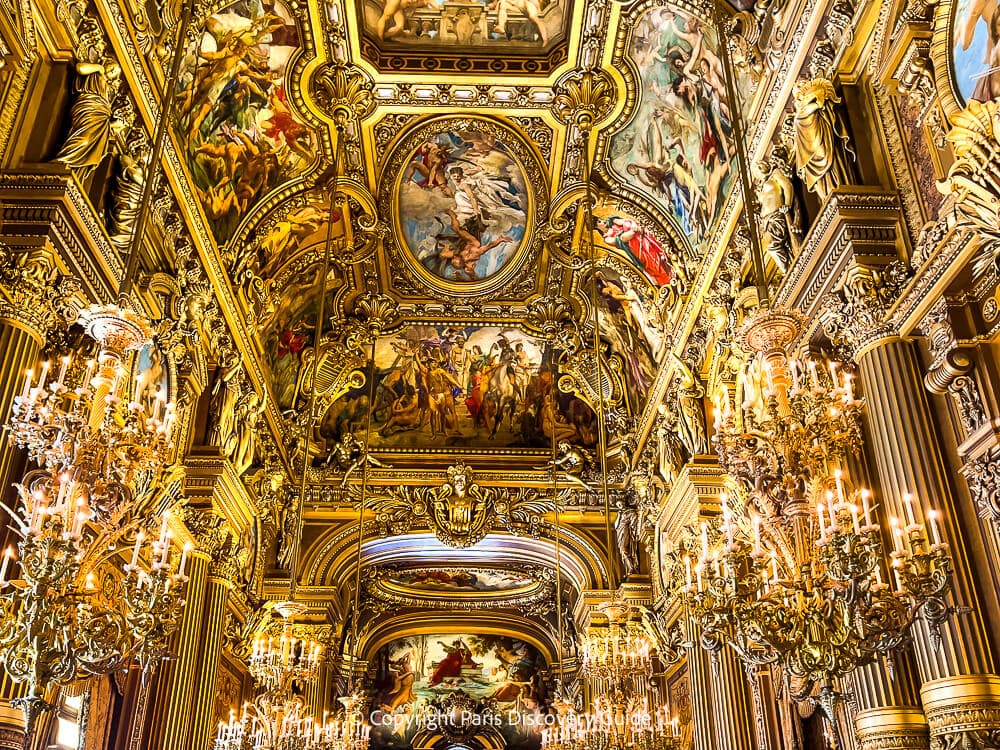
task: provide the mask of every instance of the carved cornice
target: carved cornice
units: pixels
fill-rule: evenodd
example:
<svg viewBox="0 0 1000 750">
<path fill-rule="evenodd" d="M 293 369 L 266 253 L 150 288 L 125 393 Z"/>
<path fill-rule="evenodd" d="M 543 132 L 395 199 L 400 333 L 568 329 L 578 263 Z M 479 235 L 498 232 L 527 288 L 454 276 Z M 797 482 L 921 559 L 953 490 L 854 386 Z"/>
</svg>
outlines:
<svg viewBox="0 0 1000 750">
<path fill-rule="evenodd" d="M 223 517 L 237 534 L 241 534 L 250 527 L 256 514 L 256 504 L 249 491 L 240 479 L 232 462 L 213 451 L 206 453 L 191 453 L 185 459 L 185 474 L 183 494 L 188 500 L 188 506 L 202 511 L 212 509 Z"/>
<path fill-rule="evenodd" d="M 76 315 L 76 306 L 72 297 L 80 289 L 76 280 L 63 274 L 55 254 L 47 247 L 42 247 L 16 252 L 0 242 L 0 321 L 8 321 L 30 332 L 40 341 L 44 341 L 54 330 L 65 327 Z"/>
<path fill-rule="evenodd" d="M 800 309 L 809 319 L 814 319 L 823 298 L 839 285 L 852 261 L 862 263 L 885 263 L 900 256 L 903 231 L 898 195 L 880 190 L 860 187 L 835 189 L 825 204 L 784 278 L 775 300 L 779 306 Z M 807 338 L 812 331 L 805 331 Z"/>
<path fill-rule="evenodd" d="M 91 301 L 104 301 L 112 299 L 123 271 L 123 264 L 107 238 L 102 222 L 96 214 L 89 201 L 67 171 L 48 167 L 43 171 L 28 171 L 10 172 L 0 175 L 0 198 L 4 239 L 13 249 L 47 246 L 52 247 L 62 260 L 70 275 L 80 279 L 85 296 Z"/>
</svg>

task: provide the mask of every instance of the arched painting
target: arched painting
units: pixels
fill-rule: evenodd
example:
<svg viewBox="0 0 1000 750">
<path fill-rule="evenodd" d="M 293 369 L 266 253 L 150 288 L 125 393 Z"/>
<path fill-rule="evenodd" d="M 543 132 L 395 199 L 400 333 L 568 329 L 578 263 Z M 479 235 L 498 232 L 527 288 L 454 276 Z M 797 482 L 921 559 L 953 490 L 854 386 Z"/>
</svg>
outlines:
<svg viewBox="0 0 1000 750">
<path fill-rule="evenodd" d="M 501 271 L 516 254 L 526 237 L 529 202 L 524 169 L 506 145 L 493 135 L 476 130 L 453 129 L 433 135 L 410 153 L 397 189 L 396 207 L 399 224 L 406 248 L 417 263 L 438 280 L 458 282 L 477 282 L 487 280 Z"/>
<path fill-rule="evenodd" d="M 694 246 L 699 246 L 715 222 L 734 179 L 732 124 L 730 106 L 725 93 L 724 75 L 716 35 L 698 19 L 678 9 L 655 7 L 644 12 L 633 28 L 626 53 L 639 74 L 639 99 L 635 113 L 625 127 L 612 138 L 610 149 L 612 167 L 623 180 L 652 197 L 672 215 Z"/>
<path fill-rule="evenodd" d="M 190 46 L 183 61 L 178 81 L 178 135 L 186 145 L 186 159 L 195 189 L 217 242 L 227 242 L 249 209 L 274 187 L 304 171 L 315 157 L 315 135 L 289 107 L 284 78 L 289 61 L 302 44 L 292 14 L 280 0 L 257 2 L 239 0 L 208 17 L 203 32 Z"/>
<path fill-rule="evenodd" d="M 955 82 L 963 100 L 989 101 L 1000 97 L 1000 4 L 995 0 L 956 0 L 953 21 L 953 62 Z"/>
</svg>

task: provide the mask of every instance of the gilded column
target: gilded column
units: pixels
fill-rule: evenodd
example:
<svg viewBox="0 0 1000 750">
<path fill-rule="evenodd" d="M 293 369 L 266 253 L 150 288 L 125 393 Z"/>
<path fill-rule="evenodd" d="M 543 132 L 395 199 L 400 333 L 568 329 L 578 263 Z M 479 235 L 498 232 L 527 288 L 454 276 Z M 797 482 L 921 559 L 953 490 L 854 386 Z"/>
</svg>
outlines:
<svg viewBox="0 0 1000 750">
<path fill-rule="evenodd" d="M 162 709 L 155 718 L 156 734 L 149 743 L 149 750 L 189 750 L 187 741 L 193 720 L 195 690 L 199 680 L 201 643 L 205 621 L 204 615 L 210 562 L 210 555 L 198 550 L 190 556 L 185 608 L 176 636 L 175 659 L 167 664 L 159 685 L 164 694 L 160 696 L 150 696 L 150 704 L 161 703 Z"/>
<path fill-rule="evenodd" d="M 694 740 L 694 750 L 716 750 L 717 747 L 713 730 L 714 724 L 710 657 L 706 651 L 698 645 L 700 634 L 700 627 L 689 617 L 687 631 L 695 645 L 688 650 L 688 671 L 689 675 L 693 742 Z"/>
<path fill-rule="evenodd" d="M 758 750 L 754 740 L 753 721 L 754 711 L 749 692 L 749 686 L 740 659 L 731 648 L 726 647 L 716 656 L 711 668 L 711 693 L 713 708 L 713 724 L 716 748 L 728 750 Z"/>
<path fill-rule="evenodd" d="M 913 644 L 921 683 L 921 697 L 930 730 L 932 748 L 957 746 L 977 732 L 1000 730 L 1000 679 L 993 673 L 993 663 L 969 566 L 965 536 L 958 522 L 959 517 L 924 390 L 922 372 L 914 345 L 899 338 L 884 323 L 884 314 L 907 280 L 900 263 L 878 269 L 855 265 L 849 270 L 843 290 L 826 298 L 824 324 L 834 340 L 852 347 L 866 399 L 867 442 L 879 482 L 880 522 L 886 530 L 890 518 L 906 519 L 911 511 L 917 523 L 927 524 L 923 512 L 928 505 L 942 511 L 941 527 L 950 546 L 954 565 L 952 599 L 955 605 L 972 610 L 965 614 L 952 615 L 942 624 L 940 646 L 936 645 L 923 621 L 916 623 Z M 904 500 L 909 492 L 919 500 L 908 507 Z M 872 715 L 861 715 L 858 723 L 873 721 Z"/>
<path fill-rule="evenodd" d="M 49 333 L 61 318 L 62 296 L 57 290 L 60 274 L 54 254 L 47 249 L 39 248 L 24 252 L 14 252 L 0 242 L 0 425 L 6 426 L 10 420 L 14 398 L 23 386 L 26 371 L 36 367 L 40 352 Z M 9 703 L 22 693 L 21 685 L 12 681 L 5 672 L 0 672 L 0 748 L 22 748 L 24 740 L 21 712 Z M 17 469 L 23 465 L 22 453 L 4 434 L 0 440 L 0 499 L 11 500 L 11 484 L 19 480 Z M 15 541 L 8 532 L 6 515 L 0 512 L 0 551 Z M 71 291 L 76 287 L 68 282 L 63 291 Z"/>
<path fill-rule="evenodd" d="M 189 748 L 208 748 L 214 736 L 213 718 L 217 689 L 217 679 L 219 663 L 221 659 L 224 626 L 234 570 L 232 560 L 217 560 L 211 567 L 206 588 L 201 643 L 200 666 L 195 684 L 191 710 L 193 717 L 191 726 Z"/>
</svg>

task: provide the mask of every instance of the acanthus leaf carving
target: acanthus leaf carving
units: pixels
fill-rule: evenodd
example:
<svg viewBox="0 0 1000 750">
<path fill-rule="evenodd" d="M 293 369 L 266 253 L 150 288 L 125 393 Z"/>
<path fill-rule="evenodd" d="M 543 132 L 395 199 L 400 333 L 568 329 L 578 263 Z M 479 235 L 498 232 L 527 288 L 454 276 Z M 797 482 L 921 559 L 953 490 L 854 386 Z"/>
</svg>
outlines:
<svg viewBox="0 0 1000 750">
<path fill-rule="evenodd" d="M 855 356 L 868 345 L 890 336 L 892 331 L 886 320 L 887 314 L 908 283 L 912 272 L 904 262 L 897 260 L 880 267 L 856 264 L 849 269 L 843 287 L 825 297 L 822 304 L 821 320 L 826 333 L 835 345 L 848 347 Z"/>
</svg>

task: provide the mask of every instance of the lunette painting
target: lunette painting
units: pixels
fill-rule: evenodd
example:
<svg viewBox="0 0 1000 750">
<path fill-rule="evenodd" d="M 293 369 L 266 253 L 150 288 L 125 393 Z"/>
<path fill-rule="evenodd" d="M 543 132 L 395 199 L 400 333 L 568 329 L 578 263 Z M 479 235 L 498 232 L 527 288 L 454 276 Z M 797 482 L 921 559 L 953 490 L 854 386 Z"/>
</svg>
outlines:
<svg viewBox="0 0 1000 750">
<path fill-rule="evenodd" d="M 715 33 L 692 15 L 672 8 L 655 7 L 644 12 L 636 22 L 626 53 L 639 72 L 641 83 L 636 111 L 625 127 L 612 138 L 610 152 L 612 168 L 625 182 L 649 195 L 671 214 L 694 247 L 699 246 L 716 220 L 734 179 L 731 109 L 725 93 L 723 69 Z"/>
<path fill-rule="evenodd" d="M 493 326 L 408 325 L 398 332 L 380 337 L 375 346 L 376 378 L 372 408 L 371 445 L 375 448 L 549 448 L 553 439 L 593 447 L 597 442 L 596 418 L 592 410 L 576 396 L 560 392 L 556 386 L 560 373 L 552 347 L 517 329 Z M 368 386 L 364 385 L 334 402 L 320 420 L 320 435 L 330 445 L 346 432 L 362 432 L 368 409 Z"/>
<path fill-rule="evenodd" d="M 374 660 L 376 666 L 375 693 L 372 705 L 372 715 L 375 719 L 372 735 L 372 747 L 407 747 L 424 722 L 407 720 L 441 707 L 441 701 L 451 695 L 460 694 L 472 700 L 494 702 L 500 718 L 498 729 L 510 747 L 537 747 L 539 722 L 535 726 L 524 718 L 541 714 L 547 704 L 548 687 L 545 680 L 546 662 L 541 653 L 527 641 L 496 635 L 447 633 L 410 636 L 392 641 L 379 649 Z"/>
<path fill-rule="evenodd" d="M 285 73 L 290 59 L 302 44 L 293 16 L 281 0 L 239 0 L 208 17 L 202 35 L 192 42 L 183 59 L 177 83 L 178 99 L 178 136 L 186 146 L 186 159 L 196 192 L 217 242 L 229 240 L 246 213 L 275 186 L 304 172 L 315 157 L 314 134 L 290 108 L 285 86 Z"/>
</svg>

